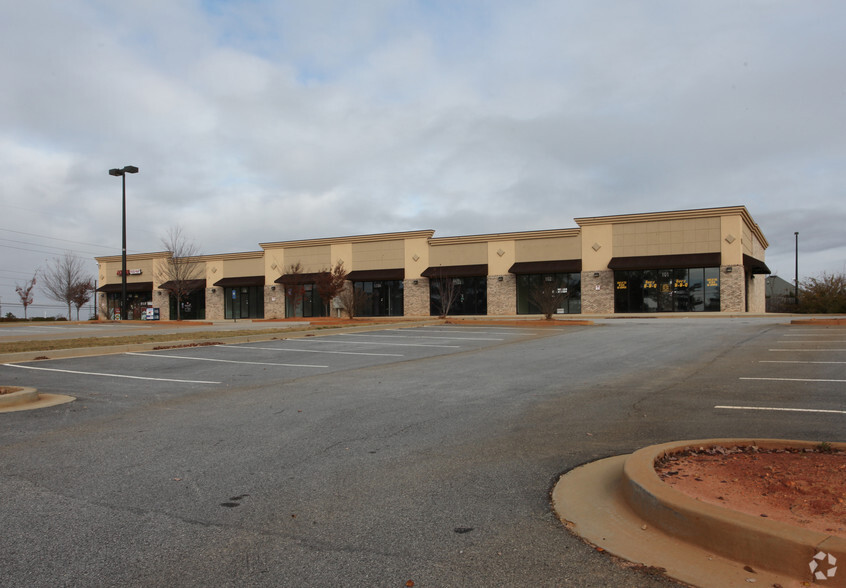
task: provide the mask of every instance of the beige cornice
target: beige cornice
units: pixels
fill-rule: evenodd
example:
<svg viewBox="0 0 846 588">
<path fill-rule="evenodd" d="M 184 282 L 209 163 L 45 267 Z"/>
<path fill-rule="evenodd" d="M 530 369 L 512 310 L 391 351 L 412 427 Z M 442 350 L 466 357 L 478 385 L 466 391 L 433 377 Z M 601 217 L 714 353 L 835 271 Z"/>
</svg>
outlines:
<svg viewBox="0 0 846 588">
<path fill-rule="evenodd" d="M 249 259 L 262 258 L 264 254 L 264 251 L 254 251 L 250 252 L 229 253 L 219 254 L 213 254 L 198 256 L 197 260 L 208 261 L 228 260 Z"/>
<path fill-rule="evenodd" d="M 285 241 L 275 242 L 259 243 L 260 247 L 265 250 L 270 248 L 306 247 L 326 245 L 341 244 L 374 242 L 421 238 L 430 239 L 434 234 L 435 230 L 420 230 L 416 231 L 399 232 L 351 236 Z"/>
<path fill-rule="evenodd" d="M 578 218 L 574 219 L 579 226 L 583 226 L 607 224 L 619 224 L 656 221 L 679 220 L 740 215 L 764 248 L 768 247 L 768 242 L 757 224 L 752 218 L 745 206 L 734 206 L 730 207 L 724 207 L 658 212 Z"/>
<path fill-rule="evenodd" d="M 138 261 L 168 257 L 171 253 L 164 251 L 163 252 L 159 252 L 136 254 L 127 254 L 127 261 Z M 93 258 L 99 263 L 108 262 L 118 262 L 122 261 L 122 255 L 115 255 L 113 256 L 107 256 L 97 257 Z"/>
<path fill-rule="evenodd" d="M 509 241 L 556 238 L 567 237 L 578 237 L 580 234 L 580 229 L 576 228 L 558 229 L 505 233 L 487 234 L 464 236 L 459 236 L 432 238 L 429 241 L 432 246 L 479 243 L 495 241 Z"/>
</svg>

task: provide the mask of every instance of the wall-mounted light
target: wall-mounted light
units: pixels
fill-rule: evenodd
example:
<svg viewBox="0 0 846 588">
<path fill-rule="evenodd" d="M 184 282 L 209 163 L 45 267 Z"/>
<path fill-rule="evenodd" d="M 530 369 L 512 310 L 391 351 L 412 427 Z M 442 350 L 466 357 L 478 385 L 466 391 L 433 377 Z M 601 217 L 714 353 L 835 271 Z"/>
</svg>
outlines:
<svg viewBox="0 0 846 588">
<path fill-rule="evenodd" d="M 418 285 L 418 280 L 413 280 L 413 284 L 415 285 Z"/>
<path fill-rule="evenodd" d="M 502 282 L 503 280 L 503 276 L 499 276 L 497 281 Z"/>
<path fill-rule="evenodd" d="M 733 267 L 729 266 L 725 268 L 725 273 L 730 273 L 732 272 L 732 268 Z"/>
<path fill-rule="evenodd" d="M 275 291 L 276 287 L 275 286 L 271 286 L 271 291 Z"/>
<path fill-rule="evenodd" d="M 596 278 L 598 278 L 600 274 L 598 273 L 600 272 L 595 272 L 593 277 Z"/>
<path fill-rule="evenodd" d="M 212 294 L 215 294 L 216 293 L 216 289 L 214 288 L 212 288 L 211 291 Z"/>
</svg>

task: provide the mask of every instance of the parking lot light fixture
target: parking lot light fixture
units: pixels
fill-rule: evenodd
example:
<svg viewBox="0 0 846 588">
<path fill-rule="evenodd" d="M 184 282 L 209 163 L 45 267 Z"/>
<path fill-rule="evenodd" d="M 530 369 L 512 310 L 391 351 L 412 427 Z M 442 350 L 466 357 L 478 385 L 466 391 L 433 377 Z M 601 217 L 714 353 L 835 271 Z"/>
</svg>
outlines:
<svg viewBox="0 0 846 588">
<path fill-rule="evenodd" d="M 129 165 L 120 169 L 116 168 L 110 169 L 109 174 L 113 176 L 122 178 L 122 260 L 121 283 L 121 320 L 128 320 L 126 280 L 127 271 L 126 250 L 126 187 L 125 174 L 129 173 L 133 174 L 139 171 L 138 167 Z"/>
</svg>

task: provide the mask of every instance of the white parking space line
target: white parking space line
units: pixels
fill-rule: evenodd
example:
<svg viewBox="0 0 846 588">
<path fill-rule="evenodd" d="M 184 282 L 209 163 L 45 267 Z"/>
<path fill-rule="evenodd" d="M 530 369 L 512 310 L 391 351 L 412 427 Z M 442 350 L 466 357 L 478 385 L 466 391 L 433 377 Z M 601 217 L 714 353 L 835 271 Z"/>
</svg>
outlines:
<svg viewBox="0 0 846 588">
<path fill-rule="evenodd" d="M 776 341 L 777 343 L 788 344 L 800 344 L 804 345 L 811 344 L 821 344 L 842 343 L 846 343 L 846 340 L 842 339 L 838 340 L 832 340 L 828 339 L 826 340 L 817 341 L 805 340 L 782 340 Z"/>
<path fill-rule="evenodd" d="M 821 379 L 799 378 L 785 378 L 763 377 L 740 377 L 739 380 L 748 380 L 771 381 L 801 382 L 825 382 L 846 383 L 846 380 L 842 379 Z"/>
<path fill-rule="evenodd" d="M 417 328 L 393 329 L 387 329 L 385 330 L 396 331 L 411 333 L 419 332 L 434 333 L 460 333 L 479 334 L 502 335 L 537 334 L 539 331 L 528 331 L 520 330 L 519 332 L 515 331 L 494 331 L 470 330 L 456 329 L 438 330 L 426 327 L 421 327 Z"/>
<path fill-rule="evenodd" d="M 794 349 L 769 349 L 770 352 L 800 352 L 804 351 L 809 352 L 842 352 L 846 351 L 846 349 L 841 348 L 819 349 L 805 349 L 798 348 Z"/>
<path fill-rule="evenodd" d="M 814 361 L 792 360 L 760 360 L 759 363 L 780 363 L 803 364 L 846 364 L 846 361 Z"/>
<path fill-rule="evenodd" d="M 278 347 L 274 348 L 248 346 L 240 345 L 236 346 L 226 345 L 217 346 L 229 350 L 262 350 L 286 352 L 311 353 L 324 354 L 337 354 L 348 355 L 371 356 L 396 357 L 404 357 L 404 354 L 386 353 L 362 352 L 340 351 L 318 350 L 307 349 L 285 348 Z"/>
<path fill-rule="evenodd" d="M 323 368 L 329 368 L 325 365 L 303 364 L 292 364 L 264 362 L 242 361 L 209 358 L 186 356 L 171 355 L 165 354 L 153 354 L 129 352 L 125 355 L 167 359 L 177 359 L 226 363 L 236 364 L 259 365 L 285 367 Z"/>
<path fill-rule="evenodd" d="M 298 342 L 321 343 L 337 343 L 347 345 L 371 345 L 390 346 L 421 347 L 444 348 L 452 348 L 456 349 L 461 347 L 458 345 L 429 344 L 422 344 L 387 342 L 374 342 L 352 341 L 346 340 L 342 341 L 322 338 L 306 339 L 297 339 Z"/>
<path fill-rule="evenodd" d="M 810 413 L 846 414 L 846 411 L 842 410 L 820 409 L 787 408 L 781 407 L 767 407 L 745 406 L 727 406 L 719 405 L 714 407 L 715 409 L 738 410 L 763 411 L 795 412 Z"/>
<path fill-rule="evenodd" d="M 414 339 L 426 339 L 449 340 L 489 341 L 502 341 L 505 339 L 497 338 L 486 338 L 458 337 L 422 336 L 418 335 L 412 336 L 388 335 L 366 334 L 344 333 L 339 333 L 340 336 L 355 337 L 366 337 L 389 338 Z"/>
<path fill-rule="evenodd" d="M 30 366 L 18 364 L 3 364 L 4 366 L 24 369 L 83 375 L 132 379 L 155 381 L 185 383 L 210 384 L 220 384 L 223 382 L 215 381 L 210 381 L 188 380 L 134 376 L 128 375 L 78 371 L 61 369 Z"/>
</svg>

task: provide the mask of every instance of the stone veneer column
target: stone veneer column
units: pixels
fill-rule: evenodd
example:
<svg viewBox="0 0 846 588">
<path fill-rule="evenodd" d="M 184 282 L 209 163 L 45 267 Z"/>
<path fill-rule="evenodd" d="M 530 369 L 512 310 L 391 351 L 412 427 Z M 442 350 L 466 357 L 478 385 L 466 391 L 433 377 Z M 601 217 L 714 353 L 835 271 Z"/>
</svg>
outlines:
<svg viewBox="0 0 846 588">
<path fill-rule="evenodd" d="M 741 264 L 732 266 L 721 266 L 720 271 L 720 307 L 721 312 L 745 312 L 745 277 L 744 268 Z M 731 273 L 726 273 L 727 267 L 731 267 Z"/>
<path fill-rule="evenodd" d="M 404 316 L 430 316 L 430 303 L 429 280 L 423 277 L 414 280 L 406 279 L 403 285 L 404 290 L 403 295 Z"/>
<path fill-rule="evenodd" d="M 161 322 L 171 320 L 170 313 L 170 307 L 169 300 L 170 302 L 169 292 L 162 290 L 153 290 L 152 307 L 159 308 L 159 314 Z"/>
<path fill-rule="evenodd" d="M 205 305 L 206 303 L 205 316 L 206 320 L 223 320 L 225 315 L 224 310 L 224 288 L 221 287 L 205 288 Z"/>
<path fill-rule="evenodd" d="M 285 318 L 285 305 L 284 286 L 280 285 L 266 285 L 264 288 L 264 317 L 268 319 L 278 319 Z"/>
<path fill-rule="evenodd" d="M 613 270 L 604 270 L 597 272 L 586 271 L 581 273 L 581 314 L 614 314 L 614 277 Z M 593 274 L 599 274 L 596 278 Z"/>
<path fill-rule="evenodd" d="M 513 273 L 501 276 L 487 276 L 487 315 L 515 315 L 517 311 L 516 296 L 516 277 Z"/>
</svg>

